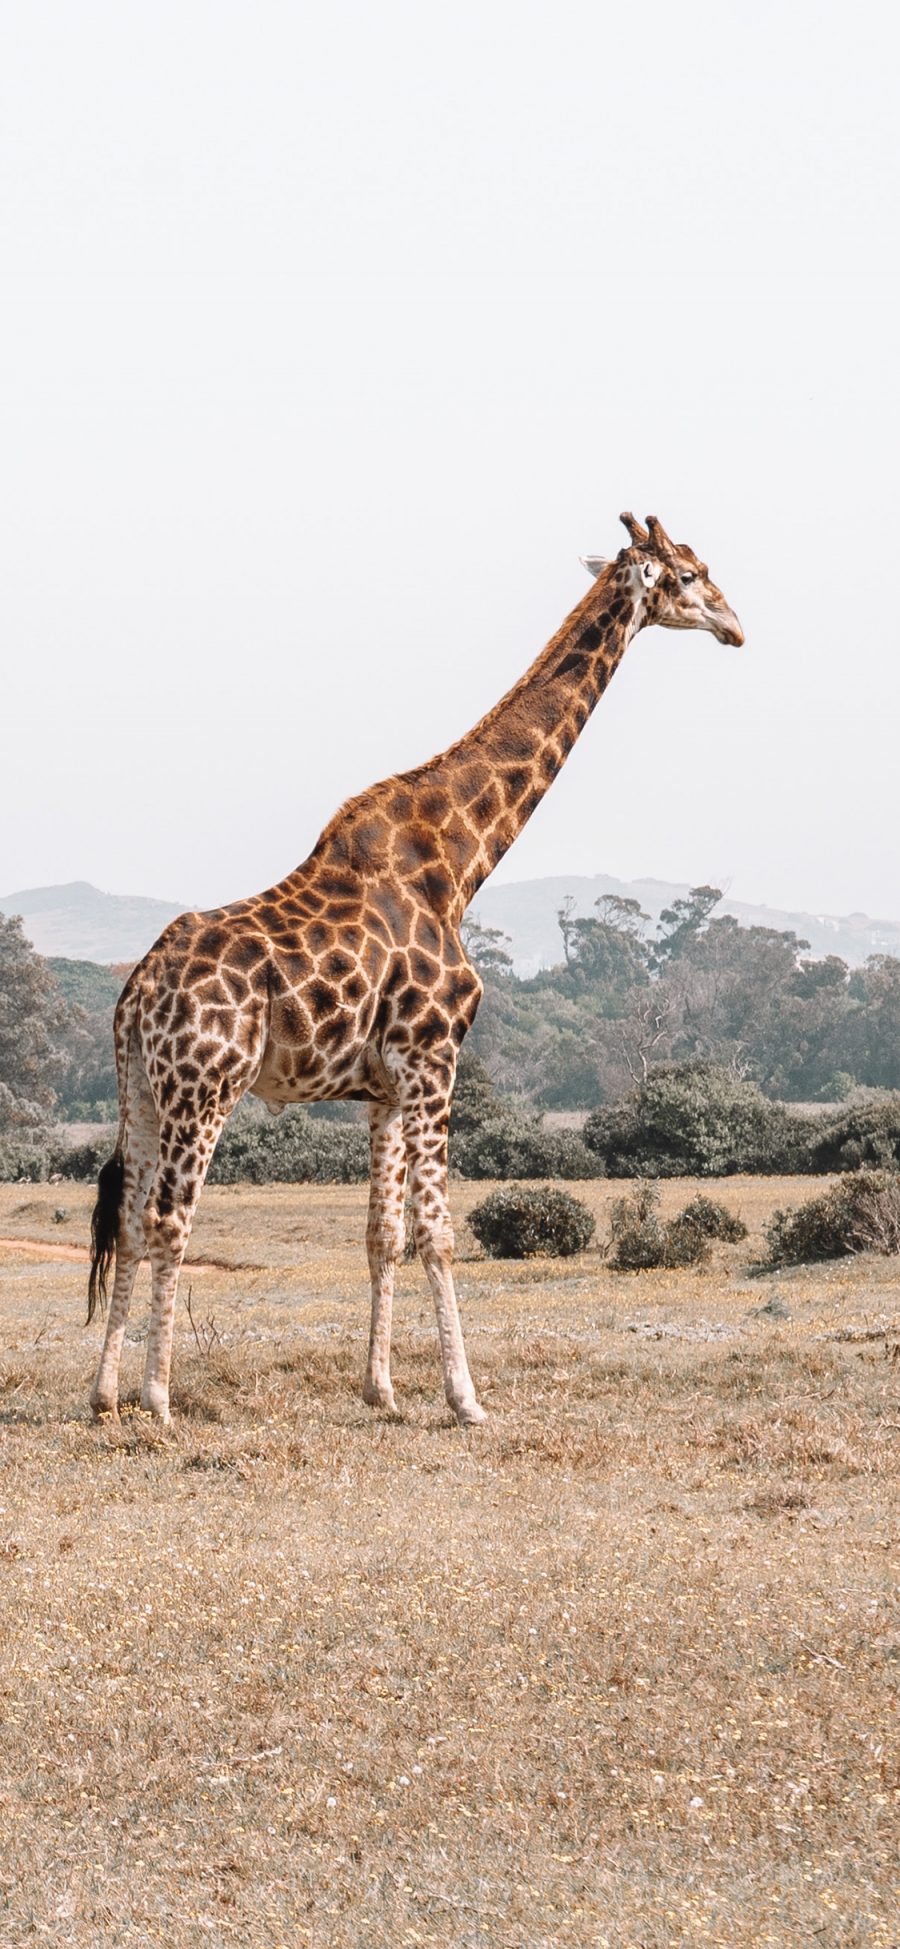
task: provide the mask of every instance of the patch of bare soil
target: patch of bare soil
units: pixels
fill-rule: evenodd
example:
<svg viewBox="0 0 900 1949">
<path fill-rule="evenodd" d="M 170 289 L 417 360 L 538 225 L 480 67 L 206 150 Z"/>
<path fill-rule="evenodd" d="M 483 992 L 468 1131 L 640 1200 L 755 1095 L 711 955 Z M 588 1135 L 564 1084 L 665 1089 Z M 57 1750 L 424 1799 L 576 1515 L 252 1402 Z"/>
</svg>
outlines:
<svg viewBox="0 0 900 1949">
<path fill-rule="evenodd" d="M 36 1254 L 43 1259 L 52 1260 L 67 1260 L 88 1263 L 90 1259 L 90 1252 L 86 1247 L 69 1244 L 62 1244 L 12 1235 L 11 1237 L 0 1236 L 0 1251 L 24 1253 L 31 1255 Z"/>
</svg>

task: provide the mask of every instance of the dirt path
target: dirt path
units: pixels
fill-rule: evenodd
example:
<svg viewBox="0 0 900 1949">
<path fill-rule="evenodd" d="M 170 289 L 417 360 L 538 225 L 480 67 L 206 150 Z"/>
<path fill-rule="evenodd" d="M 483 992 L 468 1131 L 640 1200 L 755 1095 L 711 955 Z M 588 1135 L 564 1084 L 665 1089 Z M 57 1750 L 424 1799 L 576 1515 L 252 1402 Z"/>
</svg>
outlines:
<svg viewBox="0 0 900 1949">
<path fill-rule="evenodd" d="M 8 1236 L 0 1236 L 0 1248 L 4 1249 L 38 1253 L 43 1257 L 48 1259 L 78 1261 L 88 1263 L 90 1259 L 90 1254 L 87 1248 L 64 1243 L 57 1244 L 24 1237 Z"/>
<path fill-rule="evenodd" d="M 21 1251 L 34 1254 L 46 1260 L 65 1260 L 89 1264 L 91 1256 L 88 1248 L 66 1243 L 57 1243 L 21 1236 L 0 1236 L 0 1250 Z M 255 1263 L 237 1262 L 222 1260 L 195 1260 L 187 1257 L 183 1264 L 192 1271 L 222 1270 L 231 1271 L 253 1271 L 266 1269 Z"/>
</svg>

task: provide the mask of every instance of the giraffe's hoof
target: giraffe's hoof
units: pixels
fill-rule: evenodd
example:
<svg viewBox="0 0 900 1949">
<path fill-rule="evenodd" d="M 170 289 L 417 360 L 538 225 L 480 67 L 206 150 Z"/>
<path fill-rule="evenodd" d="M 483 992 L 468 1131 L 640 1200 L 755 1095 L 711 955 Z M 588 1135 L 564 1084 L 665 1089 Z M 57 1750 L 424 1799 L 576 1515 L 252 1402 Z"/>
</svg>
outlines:
<svg viewBox="0 0 900 1949">
<path fill-rule="evenodd" d="M 140 1408 L 142 1413 L 149 1416 L 156 1422 L 162 1426 L 169 1426 L 171 1422 L 171 1416 L 167 1397 L 161 1395 L 155 1390 L 150 1390 L 141 1396 Z"/>
<path fill-rule="evenodd" d="M 486 1411 L 477 1401 L 474 1400 L 464 1405 L 454 1407 L 459 1427 L 472 1427 L 484 1424 L 488 1419 Z"/>
<path fill-rule="evenodd" d="M 89 1403 L 92 1417 L 95 1423 L 100 1423 L 119 1420 L 118 1403 L 116 1399 L 95 1398 L 92 1396 Z"/>
<path fill-rule="evenodd" d="M 363 1393 L 363 1399 L 366 1405 L 393 1413 L 398 1413 L 393 1389 L 389 1386 L 380 1385 L 368 1379 L 364 1382 Z"/>
</svg>

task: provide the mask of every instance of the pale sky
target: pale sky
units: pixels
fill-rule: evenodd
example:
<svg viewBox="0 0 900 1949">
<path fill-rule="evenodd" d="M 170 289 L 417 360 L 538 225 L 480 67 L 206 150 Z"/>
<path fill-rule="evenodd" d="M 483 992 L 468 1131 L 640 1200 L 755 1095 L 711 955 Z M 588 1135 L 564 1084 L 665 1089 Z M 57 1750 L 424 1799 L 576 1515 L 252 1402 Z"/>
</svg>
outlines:
<svg viewBox="0 0 900 1949">
<path fill-rule="evenodd" d="M 747 901 L 900 918 L 895 775 L 900 672 L 894 611 L 898 523 L 896 23 L 886 5 L 662 4 L 340 4 L 7 0 L 0 14 L 0 623 L 3 651 L 0 892 L 72 879 L 206 906 L 263 888 L 303 858 L 342 797 L 450 743 L 519 676 L 587 586 L 577 556 L 620 546 L 619 509 L 652 512 L 707 560 L 747 632 L 739 653 L 703 637 L 652 631 L 638 638 L 556 784 L 498 871 L 505 880 L 566 871 L 716 882 Z"/>
</svg>

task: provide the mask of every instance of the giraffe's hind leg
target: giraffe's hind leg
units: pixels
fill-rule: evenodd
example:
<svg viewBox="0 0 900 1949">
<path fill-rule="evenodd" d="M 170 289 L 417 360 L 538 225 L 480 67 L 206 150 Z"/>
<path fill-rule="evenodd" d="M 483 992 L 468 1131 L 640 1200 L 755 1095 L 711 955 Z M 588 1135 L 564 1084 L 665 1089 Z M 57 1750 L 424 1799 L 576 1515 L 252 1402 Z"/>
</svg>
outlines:
<svg viewBox="0 0 900 1949">
<path fill-rule="evenodd" d="M 156 1165 L 158 1148 L 158 1127 L 156 1111 L 146 1076 L 136 1061 L 129 1073 L 129 1093 L 123 1132 L 123 1185 L 116 1240 L 115 1277 L 101 1358 L 90 1396 L 90 1406 L 95 1417 L 118 1414 L 118 1382 L 119 1366 L 131 1296 L 137 1271 L 146 1250 L 142 1219 L 144 1207 Z"/>
<path fill-rule="evenodd" d="M 366 1404 L 393 1410 L 395 1406 L 390 1367 L 392 1311 L 396 1263 L 405 1244 L 404 1199 L 407 1169 L 402 1120 L 399 1109 L 373 1103 L 369 1112 L 371 1151 L 371 1179 L 366 1241 L 371 1280 L 372 1302 L 370 1336 L 363 1396 Z"/>
<path fill-rule="evenodd" d="M 143 1228 L 151 1266 L 152 1292 L 151 1319 L 141 1396 L 141 1407 L 165 1423 L 170 1420 L 169 1387 L 178 1275 L 190 1235 L 193 1217 L 218 1138 L 238 1091 L 227 1104 L 205 1112 L 190 1146 L 185 1146 L 177 1119 L 162 1117 L 160 1125 L 159 1157 L 143 1215 Z"/>
</svg>

